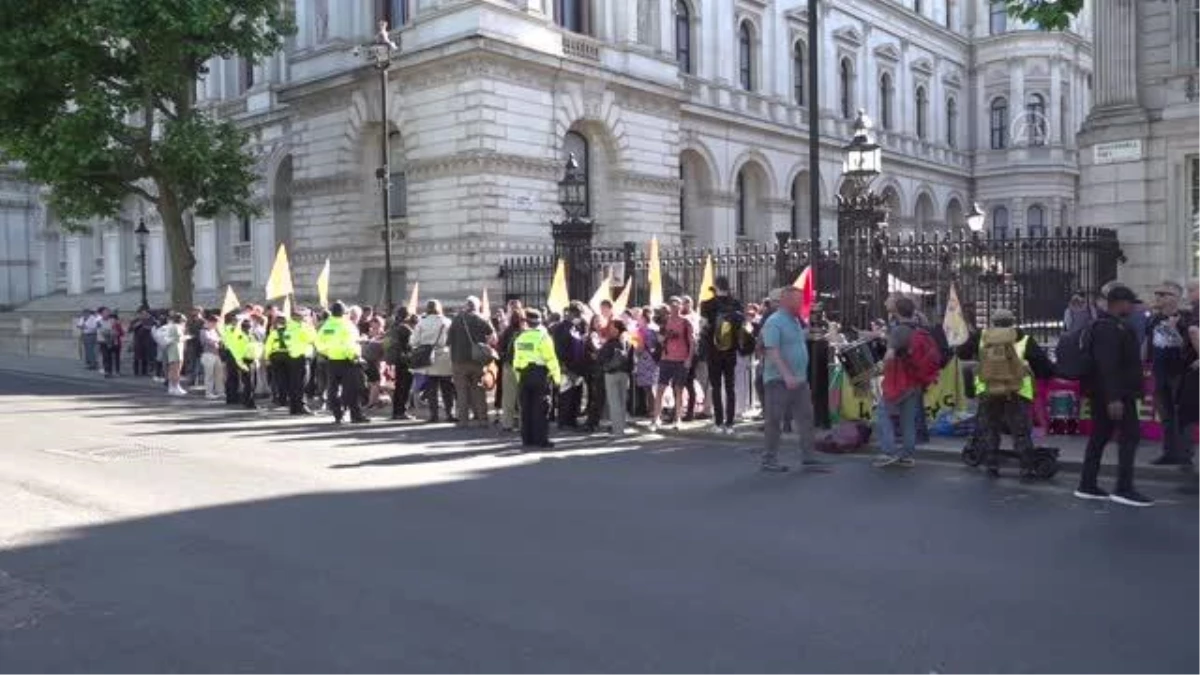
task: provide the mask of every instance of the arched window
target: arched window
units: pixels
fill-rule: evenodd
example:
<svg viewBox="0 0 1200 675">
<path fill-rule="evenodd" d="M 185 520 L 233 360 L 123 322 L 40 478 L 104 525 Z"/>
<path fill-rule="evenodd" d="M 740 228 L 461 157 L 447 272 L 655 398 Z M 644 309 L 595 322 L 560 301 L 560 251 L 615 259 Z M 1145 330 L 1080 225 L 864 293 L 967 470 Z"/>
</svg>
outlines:
<svg viewBox="0 0 1200 675">
<path fill-rule="evenodd" d="M 392 30 L 406 25 L 408 21 L 408 0 L 376 0 L 376 22 L 381 21 L 386 21 L 390 30 Z"/>
<path fill-rule="evenodd" d="M 407 184 L 404 164 L 402 138 L 398 131 L 390 131 L 389 136 L 389 218 L 405 218 L 407 214 Z"/>
<path fill-rule="evenodd" d="M 677 63 L 682 71 L 690 75 L 693 71 L 691 44 L 691 25 L 690 8 L 684 0 L 676 0 L 675 7 L 675 38 Z"/>
<path fill-rule="evenodd" d="M 883 129 L 888 130 L 892 128 L 892 81 L 889 73 L 885 73 L 880 77 L 879 88 L 880 112 L 880 124 Z"/>
<path fill-rule="evenodd" d="M 738 171 L 736 179 L 735 192 L 736 207 L 735 208 L 735 224 L 737 236 L 747 236 L 747 231 L 748 211 L 747 182 L 744 168 Z"/>
<path fill-rule="evenodd" d="M 1007 9 L 1005 0 L 992 0 L 990 4 L 990 34 L 997 35 L 1005 33 L 1007 26 Z"/>
<path fill-rule="evenodd" d="M 679 198 L 679 212 L 680 216 L 679 223 L 679 228 L 681 232 L 687 231 L 686 202 L 686 174 L 683 162 L 681 162 L 679 168 L 680 187 Z"/>
<path fill-rule="evenodd" d="M 993 236 L 1002 238 L 1007 236 L 1009 224 L 1009 213 L 1007 208 L 1003 206 L 996 206 L 992 212 L 992 228 Z"/>
<path fill-rule="evenodd" d="M 839 71 L 840 83 L 840 107 L 843 118 L 848 119 L 852 118 L 853 108 L 853 100 L 852 96 L 853 84 L 853 67 L 849 58 L 843 58 L 840 63 Z"/>
<path fill-rule="evenodd" d="M 1007 147 L 1008 137 L 1007 138 L 1008 118 L 1008 105 L 1005 98 L 999 97 L 992 101 L 990 108 L 990 144 L 992 149 L 1003 149 Z"/>
<path fill-rule="evenodd" d="M 918 138 L 925 139 L 927 135 L 928 102 L 926 90 L 923 86 L 918 86 L 916 90 L 916 131 Z"/>
<path fill-rule="evenodd" d="M 1026 228 L 1029 236 L 1045 236 L 1047 231 L 1045 223 L 1045 212 L 1042 206 L 1038 205 L 1033 205 L 1028 208 L 1026 216 Z"/>
<path fill-rule="evenodd" d="M 584 205 L 582 217 L 591 217 L 591 195 L 590 172 L 591 166 L 588 140 L 584 135 L 576 131 L 568 131 L 564 138 L 563 162 L 573 153 L 584 181 Z"/>
<path fill-rule="evenodd" d="M 742 89 L 746 91 L 752 91 L 754 86 L 753 55 L 753 34 L 749 21 L 742 21 L 739 27 L 739 81 Z"/>
<path fill-rule="evenodd" d="M 1059 112 L 1060 120 L 1060 135 L 1059 144 L 1065 144 L 1070 132 L 1068 121 L 1068 96 L 1062 96 L 1060 102 L 1060 108 Z"/>
<path fill-rule="evenodd" d="M 555 20 L 558 25 L 568 30 L 579 33 L 587 33 L 589 21 L 588 12 L 588 0 L 555 0 L 556 4 Z"/>
<path fill-rule="evenodd" d="M 1027 126 L 1030 145 L 1037 146 L 1042 146 L 1046 144 L 1047 136 L 1046 111 L 1045 100 L 1043 96 L 1037 93 L 1032 93 L 1028 98 L 1026 105 Z"/>
<path fill-rule="evenodd" d="M 793 52 L 793 77 L 794 99 L 797 105 L 802 106 L 805 104 L 805 57 L 806 47 L 803 42 L 798 41 L 794 43 Z"/>
<path fill-rule="evenodd" d="M 947 122 L 946 137 L 947 145 L 951 148 L 957 148 L 957 126 L 958 116 L 957 103 L 955 98 L 952 97 L 947 99 L 946 108 L 946 118 Z"/>
</svg>

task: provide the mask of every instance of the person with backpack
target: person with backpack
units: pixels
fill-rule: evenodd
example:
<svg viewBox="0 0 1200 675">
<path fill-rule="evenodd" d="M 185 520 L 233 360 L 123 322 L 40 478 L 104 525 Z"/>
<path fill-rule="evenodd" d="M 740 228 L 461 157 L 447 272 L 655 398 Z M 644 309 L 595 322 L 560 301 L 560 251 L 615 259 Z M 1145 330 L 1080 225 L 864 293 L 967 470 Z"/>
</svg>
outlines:
<svg viewBox="0 0 1200 675">
<path fill-rule="evenodd" d="M 916 464 L 914 459 L 917 429 L 916 415 L 923 404 L 922 391 L 936 381 L 940 372 L 940 351 L 934 339 L 927 329 L 921 326 L 914 302 L 905 296 L 894 299 L 896 320 L 887 331 L 887 349 L 884 357 L 882 395 L 876 406 L 876 428 L 882 456 L 873 463 L 877 467 L 901 466 L 910 468 Z M 897 449 L 892 415 L 898 416 L 901 430 L 902 445 Z"/>
<path fill-rule="evenodd" d="M 1082 374 L 1083 390 L 1091 405 L 1092 428 L 1087 447 L 1079 485 L 1074 494 L 1080 499 L 1109 500 L 1128 506 L 1150 506 L 1154 502 L 1134 489 L 1134 463 L 1140 436 L 1137 402 L 1143 395 L 1143 373 L 1138 342 L 1134 331 L 1126 322 L 1138 297 L 1128 286 L 1117 283 L 1107 285 L 1104 294 L 1105 308 L 1089 328 L 1084 330 L 1079 343 L 1085 365 Z M 1118 445 L 1118 475 L 1115 491 L 1110 495 L 1098 487 L 1098 478 L 1103 451 L 1115 432 Z"/>
<path fill-rule="evenodd" d="M 707 344 L 708 373 L 714 414 L 714 427 L 718 433 L 732 435 L 736 405 L 736 384 L 735 375 L 745 319 L 742 303 L 730 294 L 729 278 L 722 276 L 716 278 L 712 289 L 716 295 L 700 304 L 700 313 L 704 320 L 707 329 L 701 339 Z"/>
<path fill-rule="evenodd" d="M 402 305 L 396 310 L 394 320 L 388 331 L 386 358 L 394 372 L 394 388 L 392 398 L 392 420 L 405 421 L 415 419 L 407 410 L 412 390 L 413 378 L 411 359 L 413 329 L 408 325 L 409 309 Z"/>
<path fill-rule="evenodd" d="M 992 326 L 982 331 L 978 338 L 967 342 L 960 351 L 963 358 L 978 361 L 974 382 L 978 408 L 974 442 L 979 449 L 989 475 L 996 478 L 1000 473 L 1000 435 L 1005 431 L 1013 435 L 1015 449 L 1021 457 L 1021 472 L 1023 477 L 1030 475 L 1033 446 L 1031 405 L 1036 396 L 1034 378 L 1043 379 L 1052 375 L 1053 367 L 1044 351 L 1036 341 L 1016 327 L 1016 316 L 1008 309 L 999 309 L 992 313 Z"/>
</svg>

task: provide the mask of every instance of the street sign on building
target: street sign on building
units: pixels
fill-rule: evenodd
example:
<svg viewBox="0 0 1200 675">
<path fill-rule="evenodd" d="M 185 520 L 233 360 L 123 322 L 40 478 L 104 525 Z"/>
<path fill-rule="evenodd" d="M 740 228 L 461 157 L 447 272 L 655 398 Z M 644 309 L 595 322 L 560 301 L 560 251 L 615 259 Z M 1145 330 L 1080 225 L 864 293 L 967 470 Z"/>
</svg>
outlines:
<svg viewBox="0 0 1200 675">
<path fill-rule="evenodd" d="M 1142 141 L 1137 139 L 1124 140 L 1098 144 L 1094 146 L 1094 164 L 1098 165 L 1139 161 L 1143 158 Z"/>
</svg>

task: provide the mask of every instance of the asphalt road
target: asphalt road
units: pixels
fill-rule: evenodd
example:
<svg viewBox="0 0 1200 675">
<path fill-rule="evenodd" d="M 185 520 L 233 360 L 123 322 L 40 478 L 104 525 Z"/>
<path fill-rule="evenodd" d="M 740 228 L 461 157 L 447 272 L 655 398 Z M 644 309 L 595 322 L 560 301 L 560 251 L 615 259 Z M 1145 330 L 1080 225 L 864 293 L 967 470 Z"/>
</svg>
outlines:
<svg viewBox="0 0 1200 675">
<path fill-rule="evenodd" d="M 760 475 L 750 454 L 726 443 L 664 439 L 570 439 L 555 454 L 512 456 L 505 438 L 444 428 L 379 424 L 357 429 L 237 412 L 196 400 L 174 401 L 99 383 L 63 382 L 0 371 L 0 671 L 337 671 L 1040 672 L 1197 672 L 1198 522 L 1195 498 L 1171 497 L 1168 486 L 1144 486 L 1167 501 L 1143 510 L 1075 501 L 1067 487 L 992 482 L 959 466 L 923 464 L 912 470 L 876 470 L 860 459 L 842 458 L 830 475 Z"/>
</svg>

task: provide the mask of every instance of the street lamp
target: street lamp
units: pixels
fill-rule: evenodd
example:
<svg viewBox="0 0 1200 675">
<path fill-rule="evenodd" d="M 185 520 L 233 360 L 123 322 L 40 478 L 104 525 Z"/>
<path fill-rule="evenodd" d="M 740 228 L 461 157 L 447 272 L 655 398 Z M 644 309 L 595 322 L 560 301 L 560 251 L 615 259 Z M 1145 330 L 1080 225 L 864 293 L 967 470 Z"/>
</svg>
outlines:
<svg viewBox="0 0 1200 675">
<path fill-rule="evenodd" d="M 574 153 L 569 153 L 563 177 L 559 183 L 559 201 L 568 220 L 577 221 L 586 213 L 587 203 L 587 186 L 584 174 L 579 165 Z"/>
<path fill-rule="evenodd" d="M 590 278 L 591 268 L 591 246 L 594 228 L 594 222 L 588 217 L 588 183 L 586 171 L 579 163 L 574 153 L 569 153 L 563 176 L 558 184 L 559 202 L 565 216 L 561 222 L 552 222 L 552 233 L 556 258 L 566 261 L 569 293 L 575 293 L 591 286 L 594 280 Z"/>
<path fill-rule="evenodd" d="M 843 165 L 843 175 L 854 184 L 858 192 L 866 189 L 872 180 L 881 173 L 882 161 L 882 154 L 880 146 L 873 139 L 871 122 L 864 109 L 859 109 L 854 124 L 854 135 L 850 143 L 843 148 L 846 154 Z"/>
<path fill-rule="evenodd" d="M 839 266 L 841 279 L 839 298 L 841 320 L 848 325 L 867 326 L 876 308 L 882 304 L 888 293 L 888 211 L 884 199 L 870 191 L 871 182 L 882 172 L 882 150 L 873 138 L 871 120 L 861 108 L 857 113 L 853 128 L 854 134 L 849 144 L 844 147 L 843 176 L 847 190 L 838 197 Z"/>
<path fill-rule="evenodd" d="M 379 74 L 380 98 L 381 142 L 380 148 L 381 156 L 380 166 L 375 173 L 380 183 L 382 199 L 383 234 L 385 278 L 384 282 L 385 300 L 388 316 L 392 313 L 394 306 L 393 297 L 392 246 L 390 176 L 390 148 L 388 103 L 389 93 L 389 73 L 393 52 L 398 48 L 389 35 L 387 21 L 379 21 L 379 30 L 374 41 L 366 48 L 366 56 L 369 63 L 375 67 Z"/>
<path fill-rule="evenodd" d="M 134 231 L 139 249 L 138 259 L 140 271 L 141 289 L 141 309 L 148 309 L 146 261 L 146 248 L 149 231 L 144 222 L 144 218 L 139 218 L 138 225 Z"/>
<path fill-rule="evenodd" d="M 973 234 L 978 234 L 983 231 L 985 220 L 985 214 L 978 203 L 974 201 L 970 212 L 966 214 L 966 222 L 969 229 Z"/>
</svg>

